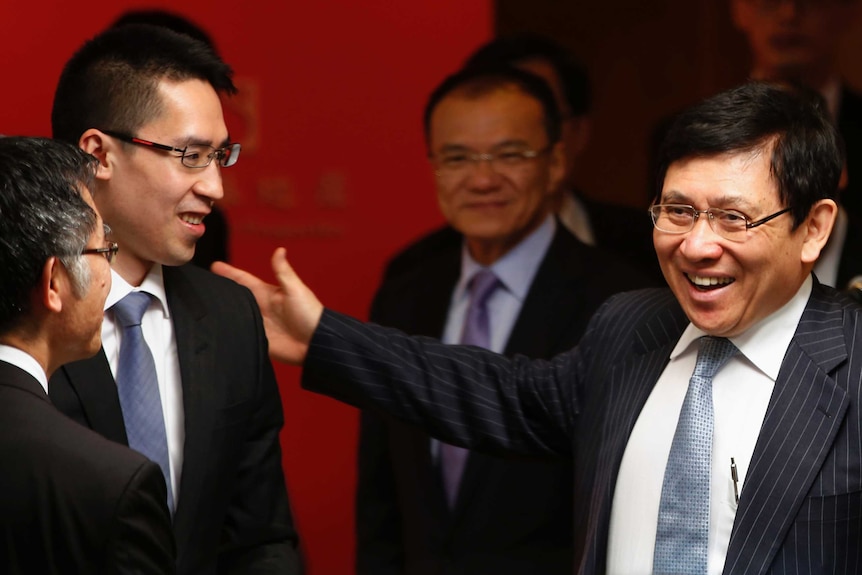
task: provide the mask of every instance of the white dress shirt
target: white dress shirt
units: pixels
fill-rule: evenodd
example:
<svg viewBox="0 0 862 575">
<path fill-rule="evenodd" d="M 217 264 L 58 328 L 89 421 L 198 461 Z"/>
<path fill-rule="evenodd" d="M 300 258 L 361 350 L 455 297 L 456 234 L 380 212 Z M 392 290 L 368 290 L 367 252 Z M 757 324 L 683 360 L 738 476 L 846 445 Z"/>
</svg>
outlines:
<svg viewBox="0 0 862 575">
<path fill-rule="evenodd" d="M 730 338 L 740 351 L 713 377 L 714 426 L 708 557 L 708 574 L 719 575 L 722 571 L 737 507 L 731 474 L 731 457 L 735 460 L 738 470 L 738 490 L 743 498 L 745 478 L 780 367 L 811 293 L 813 281 L 809 276 L 793 298 L 777 311 L 739 336 Z M 669 362 L 650 395 L 635 424 L 624 453 L 615 489 L 612 506 L 607 561 L 609 573 L 616 575 L 644 575 L 652 572 L 654 546 L 664 473 L 682 404 L 695 366 L 698 348 L 697 339 L 706 334 L 690 323 L 671 353 Z"/>
<path fill-rule="evenodd" d="M 182 389 L 174 328 L 167 303 L 161 265 L 155 264 L 139 287 L 135 288 L 112 270 L 112 286 L 105 304 L 106 311 L 102 328 L 102 345 L 115 379 L 117 372 L 122 333 L 117 327 L 111 307 L 132 291 L 143 291 L 154 297 L 143 317 L 141 326 L 144 338 L 152 353 L 156 370 L 168 444 L 173 499 L 175 507 L 180 494 L 178 489 L 182 472 L 184 439 L 184 417 Z"/>
</svg>

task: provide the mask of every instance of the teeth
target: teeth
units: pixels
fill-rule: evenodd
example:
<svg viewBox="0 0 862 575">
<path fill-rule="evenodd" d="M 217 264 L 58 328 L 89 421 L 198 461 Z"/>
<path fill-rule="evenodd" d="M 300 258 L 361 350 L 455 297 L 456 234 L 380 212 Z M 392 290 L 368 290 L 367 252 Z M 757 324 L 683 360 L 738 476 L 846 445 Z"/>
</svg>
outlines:
<svg viewBox="0 0 862 575">
<path fill-rule="evenodd" d="M 731 283 L 734 279 L 725 277 L 717 278 L 719 277 L 709 277 L 695 276 L 687 273 L 687 276 L 691 282 L 698 286 L 707 287 L 718 285 L 725 285 Z"/>
<path fill-rule="evenodd" d="M 180 216 L 183 221 L 187 223 L 198 225 L 203 221 L 203 216 L 197 216 L 185 214 Z"/>
</svg>

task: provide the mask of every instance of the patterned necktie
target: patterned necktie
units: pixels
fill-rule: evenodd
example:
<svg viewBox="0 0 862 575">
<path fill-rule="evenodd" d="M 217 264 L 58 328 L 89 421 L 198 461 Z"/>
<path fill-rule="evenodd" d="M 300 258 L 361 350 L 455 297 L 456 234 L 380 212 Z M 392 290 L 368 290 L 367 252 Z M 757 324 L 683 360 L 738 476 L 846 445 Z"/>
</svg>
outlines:
<svg viewBox="0 0 862 575">
<path fill-rule="evenodd" d="M 150 302 L 150 296 L 142 292 L 131 292 L 112 307 L 115 319 L 122 330 L 122 336 L 116 380 L 129 446 L 147 457 L 161 467 L 167 487 L 167 505 L 172 514 L 174 509 L 166 432 L 156 372 L 152 354 L 143 336 L 141 325 L 142 317 Z"/>
<path fill-rule="evenodd" d="M 726 338 L 702 337 L 696 363 L 681 410 L 664 476 L 657 527 L 653 570 L 655 574 L 680 574 L 691 575 L 707 573 L 710 506 L 710 489 L 713 423 L 712 379 L 717 371 L 739 350 Z"/>
<path fill-rule="evenodd" d="M 487 302 L 492 293 L 500 286 L 500 280 L 488 269 L 483 269 L 472 278 L 469 287 L 470 297 L 460 342 L 466 345 L 472 345 L 486 348 L 490 348 L 490 324 L 487 306 Z M 469 451 L 466 449 L 440 442 L 440 461 L 444 487 L 450 508 L 454 507 L 460 482 L 466 463 Z"/>
</svg>

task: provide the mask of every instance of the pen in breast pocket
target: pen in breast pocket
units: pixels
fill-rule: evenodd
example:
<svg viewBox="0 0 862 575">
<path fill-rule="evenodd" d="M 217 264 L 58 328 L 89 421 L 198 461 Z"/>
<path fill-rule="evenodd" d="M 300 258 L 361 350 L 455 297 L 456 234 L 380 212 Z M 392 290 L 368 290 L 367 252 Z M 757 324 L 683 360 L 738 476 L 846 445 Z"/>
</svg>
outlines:
<svg viewBox="0 0 862 575">
<path fill-rule="evenodd" d="M 731 475 L 733 482 L 735 501 L 738 505 L 739 500 L 738 483 L 738 475 L 737 468 L 734 457 L 731 457 Z"/>
</svg>

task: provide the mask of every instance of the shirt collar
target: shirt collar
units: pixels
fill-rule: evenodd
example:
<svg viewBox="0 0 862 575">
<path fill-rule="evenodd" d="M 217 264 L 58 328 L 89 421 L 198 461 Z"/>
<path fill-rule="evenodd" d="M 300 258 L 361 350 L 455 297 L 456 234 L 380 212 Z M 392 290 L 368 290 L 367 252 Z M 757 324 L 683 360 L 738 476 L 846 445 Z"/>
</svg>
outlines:
<svg viewBox="0 0 862 575">
<path fill-rule="evenodd" d="M 548 215 L 539 227 L 532 232 L 513 248 L 489 267 L 499 279 L 505 289 L 520 301 L 525 299 L 537 271 L 553 239 L 557 225 L 553 215 Z M 454 293 L 455 301 L 466 296 L 468 282 L 484 267 L 476 262 L 470 255 L 465 241 L 462 247 L 461 274 Z"/>
<path fill-rule="evenodd" d="M 778 310 L 739 335 L 729 338 L 745 357 L 757 368 L 774 381 L 777 379 L 783 359 L 793 337 L 806 306 L 813 287 L 813 278 L 809 275 L 794 296 Z M 670 356 L 671 361 L 685 353 L 696 340 L 707 334 L 690 323 L 680 338 Z"/>
<path fill-rule="evenodd" d="M 105 310 L 109 309 L 124 297 L 133 291 L 141 291 L 149 294 L 159 301 L 163 311 L 165 319 L 169 319 L 170 315 L 164 286 L 163 267 L 159 264 L 154 264 L 144 279 L 140 286 L 136 288 L 123 279 L 117 272 L 112 269 L 112 282 L 111 289 L 105 303 Z"/>
<path fill-rule="evenodd" d="M 35 358 L 23 350 L 4 344 L 0 344 L 0 360 L 15 366 L 21 369 L 29 374 L 37 380 L 45 391 L 46 395 L 48 392 L 48 382 L 46 374 L 43 368 Z"/>
</svg>

